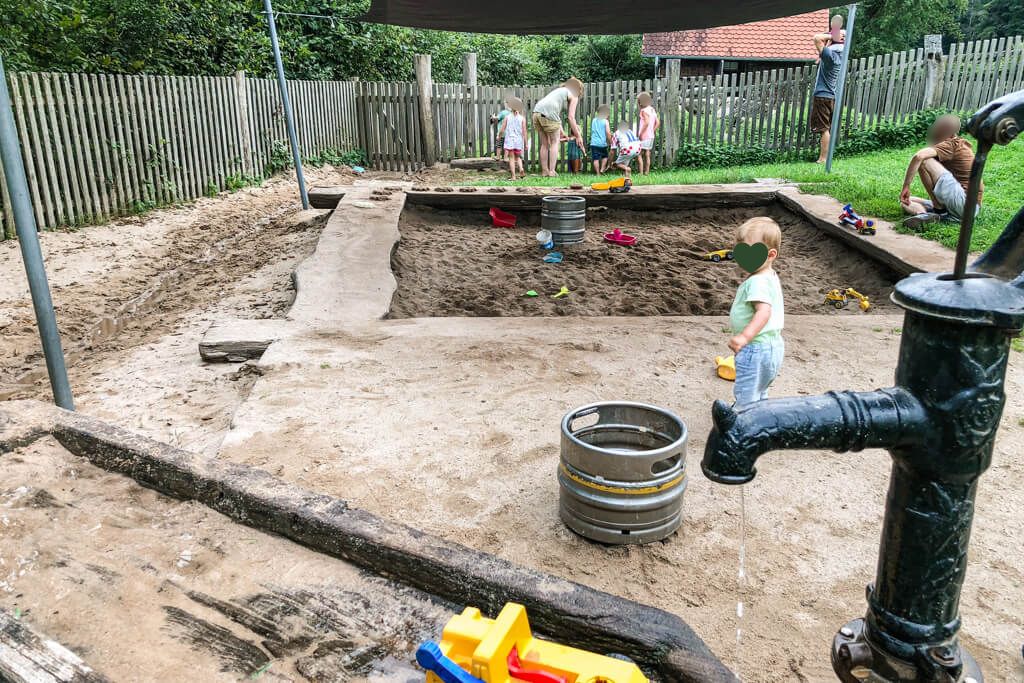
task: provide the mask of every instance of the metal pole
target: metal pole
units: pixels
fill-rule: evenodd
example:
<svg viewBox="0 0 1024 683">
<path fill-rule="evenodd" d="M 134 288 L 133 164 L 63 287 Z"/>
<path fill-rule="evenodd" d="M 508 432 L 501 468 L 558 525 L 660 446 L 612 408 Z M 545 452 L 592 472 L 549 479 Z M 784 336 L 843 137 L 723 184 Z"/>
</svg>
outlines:
<svg viewBox="0 0 1024 683">
<path fill-rule="evenodd" d="M 279 86 L 286 122 L 287 131 L 292 152 L 303 209 L 309 209 L 309 201 L 306 189 L 300 150 L 295 129 L 294 117 L 287 86 L 277 33 L 275 16 L 272 7 L 271 0 L 264 0 L 265 12 L 267 19 Z"/>
<path fill-rule="evenodd" d="M 826 173 L 831 173 L 834 153 L 837 142 L 845 89 L 846 80 L 850 62 L 852 57 L 856 10 L 857 4 L 849 4 L 845 43 L 843 49 L 844 57 L 837 85 L 836 99 L 831 124 L 831 132 L 825 167 Z"/>
<path fill-rule="evenodd" d="M 18 137 L 16 130 L 3 61 L 0 55 L 0 161 L 4 169 L 16 231 L 29 285 L 49 378 L 55 403 L 62 408 L 75 410 L 58 328 L 43 260 Z"/>
</svg>

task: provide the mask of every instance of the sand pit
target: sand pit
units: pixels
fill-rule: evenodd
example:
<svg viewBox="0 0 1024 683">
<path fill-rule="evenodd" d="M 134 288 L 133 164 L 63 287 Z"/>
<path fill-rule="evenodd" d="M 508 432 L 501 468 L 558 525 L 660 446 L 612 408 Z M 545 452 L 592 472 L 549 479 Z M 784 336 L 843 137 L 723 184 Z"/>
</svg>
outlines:
<svg viewBox="0 0 1024 683">
<path fill-rule="evenodd" d="M 420 206 L 406 208 L 400 224 L 401 240 L 392 262 L 399 285 L 389 316 L 393 318 L 454 316 L 604 316 L 727 315 L 737 286 L 746 275 L 734 262 L 711 263 L 702 259 L 705 253 L 734 245 L 736 227 L 750 217 L 767 214 L 779 221 L 783 231 L 782 257 L 776 262 L 786 298 L 786 311 L 791 314 L 826 313 L 837 315 L 861 315 L 855 305 L 839 311 L 822 304 L 829 289 L 853 287 L 869 297 L 875 311 L 894 310 L 888 296 L 897 277 L 883 266 L 828 237 L 795 214 L 775 205 L 763 208 L 709 209 L 640 212 L 615 209 L 590 213 L 585 244 L 562 249 L 566 259 L 560 264 L 545 264 L 534 236 L 540 225 L 539 212 L 520 212 L 517 229 L 492 229 L 485 212 L 437 210 Z M 634 247 L 619 247 L 602 242 L 601 235 L 616 228 L 639 237 Z M 574 293 L 558 300 L 550 297 L 564 285 Z M 542 295 L 532 299 L 523 294 L 532 289 Z"/>
</svg>

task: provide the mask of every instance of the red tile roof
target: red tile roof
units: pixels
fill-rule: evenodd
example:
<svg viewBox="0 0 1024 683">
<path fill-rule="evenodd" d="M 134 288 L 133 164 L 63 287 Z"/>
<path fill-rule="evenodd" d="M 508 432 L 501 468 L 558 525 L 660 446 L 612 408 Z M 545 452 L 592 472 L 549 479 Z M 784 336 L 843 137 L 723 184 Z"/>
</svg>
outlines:
<svg viewBox="0 0 1024 683">
<path fill-rule="evenodd" d="M 829 10 L 823 9 L 809 13 L 740 25 L 664 33 L 646 33 L 643 37 L 643 55 L 667 57 L 698 57 L 740 59 L 779 59 L 812 60 L 816 58 L 812 34 L 829 31 Z"/>
</svg>

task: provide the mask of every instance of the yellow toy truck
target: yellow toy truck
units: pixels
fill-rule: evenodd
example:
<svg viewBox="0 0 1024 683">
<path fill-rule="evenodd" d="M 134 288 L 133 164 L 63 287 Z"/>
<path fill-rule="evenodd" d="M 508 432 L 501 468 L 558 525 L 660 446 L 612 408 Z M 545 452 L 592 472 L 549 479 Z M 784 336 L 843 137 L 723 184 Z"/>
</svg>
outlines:
<svg viewBox="0 0 1024 683">
<path fill-rule="evenodd" d="M 416 652 L 416 661 L 427 671 L 426 683 L 649 683 L 647 679 L 636 665 L 628 661 L 587 652 L 536 638 L 531 632 L 524 606 L 508 602 L 494 620 L 483 617 L 478 608 L 466 607 L 462 613 L 451 618 L 444 629 L 440 643 L 428 642 L 422 644 Z"/>
<path fill-rule="evenodd" d="M 848 304 L 850 299 L 857 299 L 860 310 L 865 312 L 870 309 L 870 303 L 868 297 L 860 293 L 852 287 L 844 290 L 836 289 L 832 289 L 826 294 L 824 303 L 833 305 L 836 309 L 844 309 Z"/>
<path fill-rule="evenodd" d="M 732 260 L 734 257 L 732 249 L 721 249 L 709 253 L 704 256 L 704 260 L 711 261 L 717 263 L 723 260 Z"/>
</svg>

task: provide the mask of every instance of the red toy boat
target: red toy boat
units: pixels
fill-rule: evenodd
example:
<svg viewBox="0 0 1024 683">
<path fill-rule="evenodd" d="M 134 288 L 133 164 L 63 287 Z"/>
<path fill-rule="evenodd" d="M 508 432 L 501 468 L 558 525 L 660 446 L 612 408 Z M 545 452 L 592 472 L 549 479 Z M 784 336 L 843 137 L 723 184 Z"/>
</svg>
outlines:
<svg viewBox="0 0 1024 683">
<path fill-rule="evenodd" d="M 489 211 L 492 221 L 494 227 L 505 228 L 515 228 L 517 217 L 514 215 L 506 212 L 496 207 L 492 207 Z"/>
<path fill-rule="evenodd" d="M 626 246 L 630 246 L 635 244 L 638 239 L 634 236 L 623 233 L 620 229 L 616 229 L 611 232 L 604 234 L 604 240 L 610 242 Z"/>
</svg>

